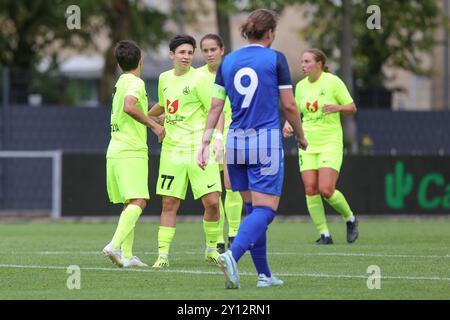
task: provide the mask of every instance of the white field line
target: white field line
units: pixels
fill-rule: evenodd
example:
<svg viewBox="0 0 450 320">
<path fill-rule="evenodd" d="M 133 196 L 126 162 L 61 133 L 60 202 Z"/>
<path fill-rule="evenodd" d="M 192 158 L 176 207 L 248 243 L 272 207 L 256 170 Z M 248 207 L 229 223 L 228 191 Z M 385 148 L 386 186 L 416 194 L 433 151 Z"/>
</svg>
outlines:
<svg viewBox="0 0 450 320">
<path fill-rule="evenodd" d="M 81 267 L 80 270 L 97 271 L 126 272 L 156 273 L 160 272 L 165 273 L 195 274 L 202 275 L 221 275 L 223 272 L 213 271 L 187 270 L 185 269 L 169 269 L 165 270 L 149 269 L 122 269 L 116 268 L 94 267 Z M 330 274 L 322 273 L 277 273 L 277 276 L 286 277 L 305 277 L 328 278 L 354 278 L 367 279 L 367 275 Z M 443 281 L 450 281 L 450 277 L 428 276 L 385 276 L 381 275 L 380 279 L 409 280 L 415 281 L 420 280 Z M 49 266 L 27 265 L 4 264 L 0 264 L 0 268 L 29 269 L 38 269 L 61 270 L 67 270 L 67 266 Z M 243 276 L 255 276 L 255 274 L 250 272 L 240 272 L 239 274 Z"/>
<path fill-rule="evenodd" d="M 435 259 L 446 259 L 450 258 L 450 254 L 444 255 L 422 255 L 400 254 L 388 254 L 366 253 L 354 253 L 332 252 L 327 253 L 323 252 L 312 253 L 292 252 L 268 252 L 268 255 L 286 255 L 309 256 L 332 256 L 355 257 L 377 257 L 400 258 L 412 258 Z M 101 254 L 101 251 L 8 251 L 0 251 L 0 255 L 96 255 Z M 189 251 L 184 251 L 182 252 L 178 252 L 177 255 L 200 255 L 204 254 L 203 252 Z M 136 251 L 135 254 L 153 255 L 157 255 L 159 252 L 142 252 Z"/>
</svg>

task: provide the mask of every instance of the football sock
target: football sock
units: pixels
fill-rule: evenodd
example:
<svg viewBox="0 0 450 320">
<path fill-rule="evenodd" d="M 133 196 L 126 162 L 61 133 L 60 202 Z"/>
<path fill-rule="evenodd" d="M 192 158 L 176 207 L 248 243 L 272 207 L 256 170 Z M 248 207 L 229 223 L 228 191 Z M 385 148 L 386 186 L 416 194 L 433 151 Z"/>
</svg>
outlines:
<svg viewBox="0 0 450 320">
<path fill-rule="evenodd" d="M 269 277 L 271 277 L 271 273 L 268 265 L 266 244 L 267 242 L 267 228 L 255 242 L 253 246 L 251 246 L 250 251 L 253 262 L 256 268 L 258 274 L 264 274 Z M 249 215 L 252 211 L 252 203 L 245 203 L 246 209 Z"/>
<path fill-rule="evenodd" d="M 225 243 L 224 236 L 224 229 L 225 213 L 223 204 L 221 198 L 219 198 L 219 212 L 220 216 L 219 221 L 219 232 L 217 240 L 217 243 Z"/>
<path fill-rule="evenodd" d="M 248 215 L 242 222 L 237 235 L 235 239 L 230 248 L 230 250 L 236 262 L 240 259 L 245 252 L 257 241 L 262 234 L 266 232 L 267 227 L 271 222 L 275 216 L 277 212 L 267 207 L 257 206 L 253 208 L 252 213 Z"/>
<path fill-rule="evenodd" d="M 318 194 L 313 196 L 306 195 L 306 201 L 308 210 L 310 215 L 313 222 L 320 234 L 329 234 L 329 233 L 326 221 L 325 212 L 321 196 L 322 195 Z"/>
<path fill-rule="evenodd" d="M 325 198 L 326 201 L 343 217 L 346 222 L 350 220 L 353 217 L 353 213 L 348 204 L 344 196 L 340 191 L 336 189 L 332 196 L 329 199 Z"/>
<path fill-rule="evenodd" d="M 171 227 L 159 226 L 158 237 L 158 251 L 159 255 L 163 255 L 168 256 L 171 243 L 173 239 L 175 233 L 176 227 Z"/>
<path fill-rule="evenodd" d="M 258 274 L 264 274 L 269 277 L 271 277 L 271 274 L 267 258 L 267 228 L 260 236 L 251 248 L 250 251 L 253 262 L 256 268 Z"/>
<path fill-rule="evenodd" d="M 130 231 L 134 229 L 136 223 L 139 217 L 142 212 L 142 210 L 138 205 L 130 204 L 122 212 L 119 219 L 118 225 L 116 229 L 115 233 L 112 239 L 112 244 L 115 249 L 119 249 L 127 236 L 130 232 Z"/>
<path fill-rule="evenodd" d="M 242 211 L 243 203 L 242 197 L 238 191 L 234 192 L 228 189 L 227 188 L 225 198 L 225 211 L 228 223 L 228 237 L 235 237 L 238 231 L 241 220 L 241 215 Z"/>
<path fill-rule="evenodd" d="M 134 232 L 135 228 L 133 228 L 124 240 L 121 246 L 122 252 L 125 259 L 131 259 L 133 255 L 132 250 L 134 239 Z"/>
<path fill-rule="evenodd" d="M 206 243 L 207 247 L 212 248 L 216 248 L 217 244 L 217 240 L 220 232 L 219 225 L 219 221 L 209 221 L 203 220 L 203 225 L 206 238 Z"/>
</svg>

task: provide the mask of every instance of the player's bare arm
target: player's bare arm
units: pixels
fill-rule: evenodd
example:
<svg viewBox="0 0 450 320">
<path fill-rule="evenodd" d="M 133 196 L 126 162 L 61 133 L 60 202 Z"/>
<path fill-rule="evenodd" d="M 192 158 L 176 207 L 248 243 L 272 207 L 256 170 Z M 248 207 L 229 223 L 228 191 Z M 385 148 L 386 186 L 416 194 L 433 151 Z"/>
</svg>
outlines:
<svg viewBox="0 0 450 320">
<path fill-rule="evenodd" d="M 161 125 L 164 125 L 165 115 L 165 113 L 164 108 L 159 105 L 159 103 L 155 103 L 149 111 L 148 113 L 148 117 L 152 119 L 154 121 Z"/>
<path fill-rule="evenodd" d="M 165 131 L 164 127 L 160 125 L 156 122 L 147 116 L 140 110 L 136 107 L 137 98 L 133 96 L 126 96 L 124 103 L 124 112 L 131 116 L 134 119 L 150 128 L 158 137 L 158 141 L 160 142 L 164 139 Z"/>
<path fill-rule="evenodd" d="M 287 120 L 290 124 L 294 132 L 300 148 L 306 150 L 308 144 L 304 136 L 303 129 L 301 123 L 300 116 L 291 88 L 287 89 L 280 89 L 280 98 L 282 106 L 283 111 Z M 285 131 L 283 128 L 283 133 Z"/>
<path fill-rule="evenodd" d="M 284 126 L 283 127 L 282 134 L 283 132 L 283 137 L 286 138 L 292 137 L 294 132 L 292 127 L 286 119 Z"/>
<path fill-rule="evenodd" d="M 224 150 L 223 141 L 223 131 L 225 123 L 225 121 L 224 112 L 222 112 L 220 116 L 219 120 L 216 126 L 216 132 L 214 150 L 215 160 L 220 163 L 223 163 Z"/>
<path fill-rule="evenodd" d="M 211 108 L 208 115 L 204 132 L 198 154 L 197 160 L 197 164 L 203 169 L 205 168 L 208 162 L 209 156 L 209 149 L 210 143 L 214 129 L 216 126 L 223 111 L 224 104 L 224 100 L 216 98 L 212 98 L 211 104 Z"/>
<path fill-rule="evenodd" d="M 148 116 L 157 117 L 163 114 L 164 113 L 164 109 L 163 107 L 158 104 L 160 103 L 155 103 L 151 108 L 148 113 Z"/>
</svg>

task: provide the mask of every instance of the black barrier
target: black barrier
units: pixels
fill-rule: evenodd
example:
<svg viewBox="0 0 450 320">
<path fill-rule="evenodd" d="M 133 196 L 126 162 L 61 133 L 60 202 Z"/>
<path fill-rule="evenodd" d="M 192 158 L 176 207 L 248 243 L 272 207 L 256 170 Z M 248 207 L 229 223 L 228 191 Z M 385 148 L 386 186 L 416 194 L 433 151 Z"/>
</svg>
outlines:
<svg viewBox="0 0 450 320">
<path fill-rule="evenodd" d="M 104 154 L 63 154 L 63 161 L 62 216 L 98 216 L 119 215 L 122 209 L 122 205 L 113 205 L 109 201 L 106 189 L 106 159 Z M 149 188 L 150 200 L 142 215 L 160 215 L 162 206 L 161 201 L 161 197 L 156 195 L 156 184 L 159 166 L 159 155 L 154 155 L 149 157 Z M 194 201 L 189 187 L 185 200 L 181 204 L 178 214 L 201 215 L 204 210 L 200 201 Z"/>
<path fill-rule="evenodd" d="M 360 214 L 450 214 L 450 157 L 428 156 L 413 157 L 367 156 L 345 156 L 337 188 L 344 194 L 354 212 Z M 113 205 L 109 203 L 106 191 L 106 160 L 104 154 L 65 154 L 63 158 L 63 191 L 62 216 L 96 216 L 115 215 L 120 213 L 121 205 Z M 290 156 L 285 158 L 285 175 L 283 191 L 278 212 L 283 215 L 307 215 L 304 188 L 299 175 L 297 157 Z M 149 182 L 150 200 L 143 214 L 148 215 L 159 215 L 161 211 L 161 197 L 155 195 L 157 175 L 159 164 L 159 156 L 154 155 L 149 158 Z M 186 200 L 182 202 L 179 215 L 202 215 L 203 209 L 200 201 L 194 201 L 189 187 Z M 325 203 L 325 205 L 328 214 L 334 211 Z"/>
</svg>

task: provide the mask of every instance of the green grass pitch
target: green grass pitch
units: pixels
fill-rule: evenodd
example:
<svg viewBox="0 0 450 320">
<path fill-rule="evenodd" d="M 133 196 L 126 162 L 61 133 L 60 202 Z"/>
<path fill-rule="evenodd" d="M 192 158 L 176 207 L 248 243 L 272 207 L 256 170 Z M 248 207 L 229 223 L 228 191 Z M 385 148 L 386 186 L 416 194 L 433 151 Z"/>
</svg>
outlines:
<svg viewBox="0 0 450 320">
<path fill-rule="evenodd" d="M 317 235 L 310 221 L 300 221 L 276 219 L 269 228 L 268 256 L 272 272 L 285 282 L 284 286 L 271 288 L 256 288 L 256 274 L 248 252 L 238 264 L 241 280 L 241 288 L 237 290 L 225 290 L 222 272 L 216 267 L 204 262 L 204 236 L 201 222 L 179 222 L 171 249 L 170 268 L 165 271 L 151 269 L 119 269 L 101 254 L 101 249 L 111 239 L 116 223 L 72 222 L 12 222 L 0 224 L 0 299 L 106 299 L 219 300 L 366 299 L 450 299 L 450 218 L 415 219 L 369 218 L 360 217 L 360 238 L 352 245 L 345 242 L 345 223 L 334 218 L 329 224 L 335 244 L 326 246 L 313 245 Z M 136 229 L 134 253 L 150 266 L 157 257 L 157 223 L 139 222 Z M 68 289 L 67 281 L 71 274 L 66 271 L 72 264 L 80 267 L 80 289 Z M 368 289 L 368 280 L 368 267 L 374 265 L 380 268 L 380 289 Z"/>
</svg>

